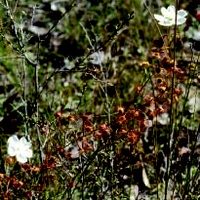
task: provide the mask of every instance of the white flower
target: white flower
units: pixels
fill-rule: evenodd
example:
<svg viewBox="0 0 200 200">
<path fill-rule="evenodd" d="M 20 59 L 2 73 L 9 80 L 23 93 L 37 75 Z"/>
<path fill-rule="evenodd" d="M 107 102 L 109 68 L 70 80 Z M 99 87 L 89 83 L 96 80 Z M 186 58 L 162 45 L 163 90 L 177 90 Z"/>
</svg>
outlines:
<svg viewBox="0 0 200 200">
<path fill-rule="evenodd" d="M 194 30 L 193 35 L 193 40 L 200 41 L 200 30 Z"/>
<path fill-rule="evenodd" d="M 106 57 L 105 53 L 101 51 L 100 52 L 96 52 L 92 54 L 89 56 L 90 60 L 91 63 L 95 65 L 103 65 L 101 64 L 105 61 Z"/>
<path fill-rule="evenodd" d="M 71 144 L 65 148 L 65 150 L 70 157 L 70 158 L 74 159 L 79 157 L 80 156 L 79 147 L 77 145 L 73 145 Z"/>
<path fill-rule="evenodd" d="M 11 156 L 16 156 L 17 161 L 21 162 L 19 163 L 23 163 L 27 162 L 27 159 L 32 157 L 33 153 L 31 149 L 31 143 L 27 141 L 25 137 L 22 137 L 20 140 L 15 134 L 8 139 L 8 155 Z"/>
<path fill-rule="evenodd" d="M 191 113 L 198 112 L 200 109 L 200 97 L 198 96 L 191 96 L 188 103 L 189 107 L 189 112 Z"/>
<path fill-rule="evenodd" d="M 154 121 L 158 120 L 156 121 L 159 122 L 161 125 L 165 125 L 169 124 L 170 120 L 169 115 L 168 113 L 163 113 L 161 114 L 156 117 L 154 117 Z"/>
<path fill-rule="evenodd" d="M 176 24 L 175 19 L 176 14 L 176 10 L 174 6 L 170 5 L 172 6 L 168 6 L 168 8 L 162 7 L 161 10 L 162 15 L 154 14 L 155 19 L 157 20 L 160 25 L 165 26 L 171 26 Z M 182 9 L 177 11 L 177 25 L 181 25 L 181 24 L 185 23 L 186 19 L 185 17 L 187 16 L 187 12 L 184 10 Z"/>
</svg>

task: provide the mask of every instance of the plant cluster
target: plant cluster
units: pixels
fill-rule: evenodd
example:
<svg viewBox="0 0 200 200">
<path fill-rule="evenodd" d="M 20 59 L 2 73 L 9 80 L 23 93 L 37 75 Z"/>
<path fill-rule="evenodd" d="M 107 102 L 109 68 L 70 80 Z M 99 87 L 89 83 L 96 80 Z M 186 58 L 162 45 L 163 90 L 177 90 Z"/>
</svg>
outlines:
<svg viewBox="0 0 200 200">
<path fill-rule="evenodd" d="M 1 39 L 0 48 L 0 72 L 2 78 L 0 82 L 0 128 L 1 132 L 0 165 L 0 198 L 5 199 L 129 199 L 198 199 L 200 195 L 200 174 L 199 170 L 200 160 L 200 135 L 199 50 L 198 46 L 200 39 L 198 32 L 199 13 L 198 2 L 174 1 L 167 1 L 163 8 L 161 2 L 143 1 L 104 1 L 100 2 L 86 1 L 21 1 L 13 2 L 6 0 L 0 3 L 0 35 Z M 161 15 L 152 13 L 157 13 L 161 6 Z"/>
</svg>

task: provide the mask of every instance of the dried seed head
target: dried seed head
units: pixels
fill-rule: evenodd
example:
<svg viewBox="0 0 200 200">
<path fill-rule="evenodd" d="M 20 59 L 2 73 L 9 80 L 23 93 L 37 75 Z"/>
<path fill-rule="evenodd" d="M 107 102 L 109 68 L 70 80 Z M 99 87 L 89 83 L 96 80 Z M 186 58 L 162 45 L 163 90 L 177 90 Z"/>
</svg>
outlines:
<svg viewBox="0 0 200 200">
<path fill-rule="evenodd" d="M 127 131 L 124 129 L 122 129 L 118 131 L 118 135 L 119 137 L 127 134 Z"/>
<path fill-rule="evenodd" d="M 164 93 L 165 92 L 167 88 L 164 86 L 160 87 L 159 86 L 158 90 L 160 93 Z"/>
<path fill-rule="evenodd" d="M 136 87 L 136 93 L 138 93 L 139 94 L 142 90 L 142 85 L 141 87 L 140 85 Z"/>
<path fill-rule="evenodd" d="M 121 124 L 125 124 L 127 121 L 126 115 L 125 114 L 123 115 L 118 115 L 118 116 L 116 120 L 117 123 L 121 125 Z"/>
<path fill-rule="evenodd" d="M 117 110 L 119 114 L 123 114 L 125 110 L 124 107 L 120 106 L 117 108 Z"/>
<path fill-rule="evenodd" d="M 151 109 L 149 109 L 146 114 L 151 121 L 153 119 L 155 115 L 155 112 Z"/>
<path fill-rule="evenodd" d="M 129 141 L 132 143 L 136 144 L 139 140 L 140 136 L 139 132 L 136 130 L 133 130 L 129 131 L 127 136 Z"/>
<path fill-rule="evenodd" d="M 151 64 L 147 61 L 144 61 L 140 63 L 139 66 L 144 68 L 148 68 L 150 65 Z"/>
<path fill-rule="evenodd" d="M 180 88 L 175 88 L 174 91 L 175 94 L 180 95 L 182 93 L 182 89 Z"/>
<path fill-rule="evenodd" d="M 157 78 L 156 83 L 160 84 L 164 81 L 163 80 L 162 78 Z"/>
</svg>

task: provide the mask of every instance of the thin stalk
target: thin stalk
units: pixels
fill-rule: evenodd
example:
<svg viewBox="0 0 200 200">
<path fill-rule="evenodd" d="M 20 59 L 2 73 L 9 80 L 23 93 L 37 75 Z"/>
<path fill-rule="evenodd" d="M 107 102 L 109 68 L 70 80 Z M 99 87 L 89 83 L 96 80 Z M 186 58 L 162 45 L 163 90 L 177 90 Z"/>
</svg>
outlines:
<svg viewBox="0 0 200 200">
<path fill-rule="evenodd" d="M 170 112 L 169 110 L 170 119 L 169 128 L 169 132 L 167 140 L 167 144 L 168 148 L 167 157 L 166 175 L 165 184 L 165 200 L 167 200 L 168 185 L 170 176 L 170 168 L 171 148 L 171 144 L 170 142 L 173 135 L 174 128 L 173 127 L 174 123 L 173 116 L 173 99 L 174 93 L 175 79 L 175 75 L 176 57 L 176 35 L 177 23 L 175 23 L 174 30 L 174 58 L 173 69 L 171 73 L 172 73 L 172 78 L 171 82 L 172 84 L 171 99 Z M 177 22 L 177 16 L 178 0 L 176 0 L 176 5 L 175 18 L 175 22 Z"/>
<path fill-rule="evenodd" d="M 27 100 L 27 92 L 28 94 L 27 89 L 28 91 L 27 84 L 27 77 L 28 79 L 27 72 L 27 67 L 25 63 L 25 59 L 22 59 L 23 64 L 24 76 L 24 92 L 23 96 L 24 106 L 25 124 L 24 122 L 25 130 L 25 135 L 28 139 L 29 141 L 30 139 L 30 135 L 28 133 L 28 123 L 27 119 L 28 115 Z"/>
<path fill-rule="evenodd" d="M 152 127 L 152 131 L 154 136 L 155 134 L 154 141 L 154 149 L 155 153 L 156 167 L 156 182 L 157 192 L 156 190 L 157 199 L 159 199 L 158 183 L 158 173 L 157 171 L 158 167 L 157 169 L 158 163 L 158 142 L 157 144 L 158 139 L 157 124 L 157 115 L 156 117 L 156 125 L 155 123 L 156 130 L 155 130 L 153 125 Z M 154 84 L 152 79 L 150 76 L 150 82 L 151 80 L 153 95 L 155 101 L 155 95 L 156 97 L 154 89 Z M 155 110 L 157 110 L 157 105 L 155 102 Z"/>
<path fill-rule="evenodd" d="M 96 49 L 97 48 L 93 45 L 91 40 L 86 29 L 82 23 L 80 21 L 80 25 L 85 33 L 87 39 L 91 47 L 93 52 L 94 52 L 96 51 L 97 55 L 97 56 L 99 63 L 100 68 L 102 73 L 102 80 L 104 84 L 102 87 L 100 84 L 100 87 L 102 90 L 105 96 L 105 106 L 108 118 L 108 124 L 112 123 L 111 122 L 111 115 L 110 102 L 108 97 L 108 93 L 107 89 L 108 85 L 107 80 L 106 82 L 108 75 L 108 70 L 104 71 L 103 66 L 100 59 L 99 52 L 98 50 L 97 52 Z M 112 170 L 111 175 L 112 173 L 111 181 L 112 183 L 114 171 L 114 159 L 112 154 L 110 154 L 111 156 L 110 160 L 111 172 Z M 115 145 L 113 141 L 114 141 L 114 138 L 112 136 L 111 147 L 111 151 L 114 152 L 115 152 Z M 113 194 L 113 187 L 111 187 L 111 197 Z"/>
<path fill-rule="evenodd" d="M 35 73 L 34 71 L 35 79 L 35 104 L 36 114 L 35 112 L 36 119 L 36 123 L 35 128 L 36 126 L 37 137 L 39 145 L 40 157 L 40 163 L 44 163 L 43 162 L 45 159 L 44 153 L 43 152 L 42 143 L 39 127 L 38 123 L 39 119 L 39 105 L 38 100 L 39 84 L 38 75 L 39 71 L 38 66 L 39 68 L 39 54 L 40 42 L 38 39 L 38 43 L 37 60 L 37 64 L 35 66 Z"/>
</svg>

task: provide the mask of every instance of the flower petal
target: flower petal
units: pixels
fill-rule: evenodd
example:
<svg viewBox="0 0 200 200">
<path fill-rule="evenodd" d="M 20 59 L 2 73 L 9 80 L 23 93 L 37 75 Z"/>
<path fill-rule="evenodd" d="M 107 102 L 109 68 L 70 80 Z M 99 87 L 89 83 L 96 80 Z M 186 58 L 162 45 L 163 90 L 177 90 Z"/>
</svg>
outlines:
<svg viewBox="0 0 200 200">
<path fill-rule="evenodd" d="M 172 14 L 174 14 L 176 10 L 175 7 L 176 6 L 171 5 L 169 7 L 168 5 L 167 11 Z"/>
<path fill-rule="evenodd" d="M 8 150 L 8 155 L 11 156 L 15 156 L 16 154 L 16 150 L 15 146 L 10 146 L 9 144 L 8 148 L 7 152 Z"/>
<path fill-rule="evenodd" d="M 171 19 L 175 17 L 175 7 L 173 6 L 168 6 L 168 8 L 164 10 L 164 9 L 161 8 L 161 11 L 164 17 L 166 18 L 170 18 Z"/>
<path fill-rule="evenodd" d="M 155 19 L 160 22 L 158 22 L 158 23 L 163 26 L 170 26 L 174 25 L 174 20 L 169 20 L 171 19 L 166 18 L 161 15 L 154 14 Z"/>
<path fill-rule="evenodd" d="M 16 135 L 12 135 L 14 136 L 9 137 L 8 142 L 9 145 L 13 145 L 19 142 L 19 140 L 17 136 Z"/>
<path fill-rule="evenodd" d="M 12 135 L 14 136 L 9 137 L 8 142 L 8 149 L 7 149 L 9 157 L 10 156 L 15 156 L 16 154 L 17 149 L 16 151 L 16 149 L 18 145 L 19 141 L 18 137 L 16 135 Z"/>
<path fill-rule="evenodd" d="M 28 149 L 24 152 L 24 156 L 28 158 L 31 158 L 33 155 L 33 151 L 30 149 Z"/>
<path fill-rule="evenodd" d="M 21 145 L 25 148 L 30 148 L 32 146 L 31 143 L 27 141 L 25 137 L 22 137 L 20 140 L 20 145 Z"/>
<path fill-rule="evenodd" d="M 164 21 L 165 19 L 162 15 L 154 14 L 154 18 L 159 21 Z"/>
<path fill-rule="evenodd" d="M 18 161 L 21 163 L 23 163 L 27 162 L 27 158 L 24 154 L 20 153 L 16 155 L 17 162 Z"/>
<path fill-rule="evenodd" d="M 186 17 L 188 13 L 184 10 L 179 10 L 177 13 L 177 17 L 181 17 L 179 18 L 183 17 Z"/>
<path fill-rule="evenodd" d="M 164 7 L 162 7 L 161 10 L 161 12 L 164 17 L 169 15 L 169 14 L 168 10 Z"/>
<path fill-rule="evenodd" d="M 173 21 L 170 20 L 166 20 L 158 23 L 163 26 L 168 26 L 166 27 L 174 25 Z"/>
<path fill-rule="evenodd" d="M 181 18 L 177 19 L 177 25 L 180 25 L 186 22 L 186 18 Z"/>
</svg>

